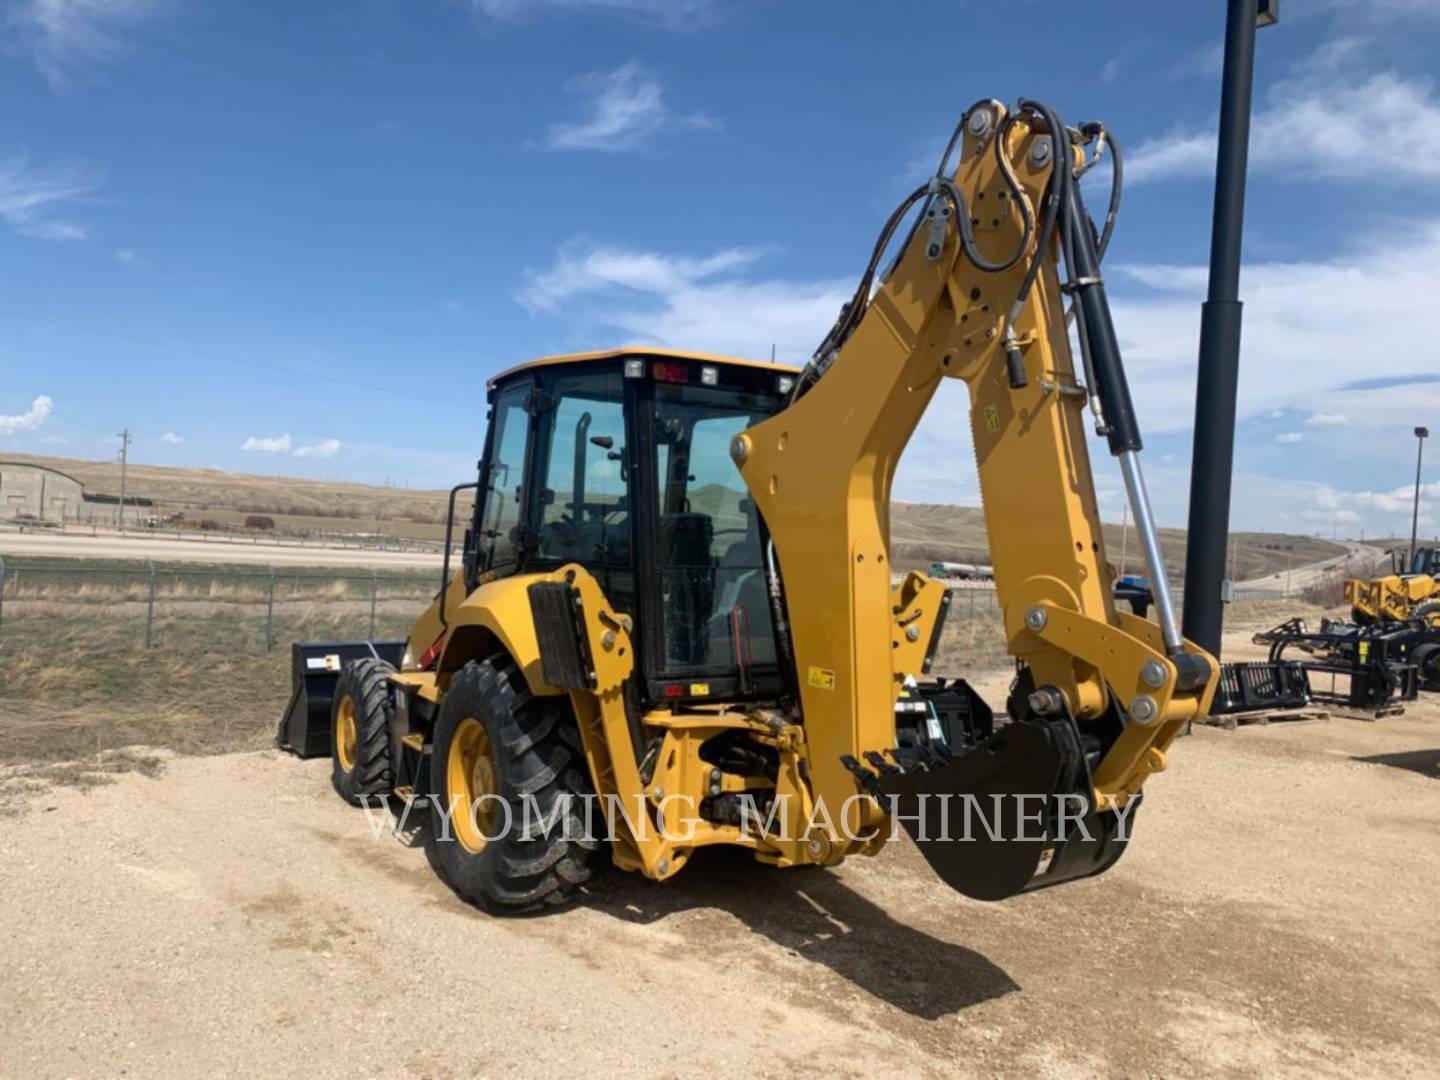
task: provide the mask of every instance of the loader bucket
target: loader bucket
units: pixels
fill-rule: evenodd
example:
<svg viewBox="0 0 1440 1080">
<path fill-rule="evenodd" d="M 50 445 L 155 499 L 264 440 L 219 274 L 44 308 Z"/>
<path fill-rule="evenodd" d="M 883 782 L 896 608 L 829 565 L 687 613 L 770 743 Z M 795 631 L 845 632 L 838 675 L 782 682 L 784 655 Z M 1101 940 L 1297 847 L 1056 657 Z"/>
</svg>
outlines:
<svg viewBox="0 0 1440 1080">
<path fill-rule="evenodd" d="M 1072 720 L 1015 721 L 962 755 L 880 774 L 866 786 L 898 817 L 924 857 L 945 883 L 974 900 L 992 901 L 1098 874 L 1112 866 L 1123 853 L 1139 796 L 1121 813 L 1093 809 L 1090 776 Z"/>
<path fill-rule="evenodd" d="M 405 646 L 405 641 L 318 643 L 293 643 L 292 648 L 292 694 L 277 731 L 276 745 L 303 758 L 327 755 L 331 752 L 331 712 L 335 686 L 345 662 L 360 659 L 377 658 L 399 667 Z"/>
</svg>

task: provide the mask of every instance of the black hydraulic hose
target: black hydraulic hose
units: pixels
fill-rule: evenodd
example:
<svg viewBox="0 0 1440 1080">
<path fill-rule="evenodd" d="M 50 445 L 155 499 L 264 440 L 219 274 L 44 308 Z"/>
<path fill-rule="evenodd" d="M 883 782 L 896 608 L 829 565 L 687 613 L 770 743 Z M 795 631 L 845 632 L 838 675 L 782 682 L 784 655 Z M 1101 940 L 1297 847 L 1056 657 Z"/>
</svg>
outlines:
<svg viewBox="0 0 1440 1080">
<path fill-rule="evenodd" d="M 938 193 L 950 203 L 956 216 L 962 249 L 967 259 L 985 273 L 999 273 L 1014 266 L 1024 255 L 1035 232 L 1035 222 L 1033 212 L 1004 149 L 1004 125 L 997 127 L 992 140 L 998 170 L 1022 218 L 1022 235 L 1013 252 L 1001 260 L 991 260 L 979 251 L 968 206 L 958 186 L 944 174 L 955 147 L 962 136 L 969 118 L 978 107 L 993 107 L 994 103 L 984 99 L 967 109 L 953 131 L 932 181 L 911 193 L 892 214 L 885 224 L 852 300 L 842 310 L 841 315 L 796 380 L 789 399 L 792 404 L 818 376 L 817 363 L 844 344 L 868 308 L 870 292 L 876 270 L 901 220 L 921 198 L 926 198 L 928 205 Z M 896 257 L 896 262 L 908 248 L 925 217 L 923 212 L 912 225 Z"/>
<path fill-rule="evenodd" d="M 1107 133 L 1107 141 L 1111 152 L 1112 178 L 1110 195 L 1105 222 L 1097 249 L 1097 259 L 1102 262 L 1107 251 L 1118 218 L 1122 196 L 1124 172 L 1121 151 L 1113 136 Z"/>
<path fill-rule="evenodd" d="M 1077 328 L 1088 357 L 1105 420 L 1105 432 L 1111 451 L 1116 455 L 1141 449 L 1141 440 L 1104 287 L 1096 245 L 1070 163 L 1064 153 L 1068 146 L 1063 126 L 1054 110 L 1040 103 L 1030 103 L 1054 133 L 1059 132 L 1053 169 L 1063 201 L 1060 210 L 1067 222 L 1060 232 L 1068 279 L 1064 288 L 1073 293 L 1077 311 Z"/>
</svg>

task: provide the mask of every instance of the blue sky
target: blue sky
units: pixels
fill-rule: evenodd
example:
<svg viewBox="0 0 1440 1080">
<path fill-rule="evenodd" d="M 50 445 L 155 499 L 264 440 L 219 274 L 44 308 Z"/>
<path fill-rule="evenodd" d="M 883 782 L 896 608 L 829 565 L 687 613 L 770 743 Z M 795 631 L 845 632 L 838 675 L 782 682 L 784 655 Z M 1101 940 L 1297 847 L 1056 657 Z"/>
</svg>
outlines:
<svg viewBox="0 0 1440 1080">
<path fill-rule="evenodd" d="M 1103 119 L 1126 147 L 1131 179 L 1106 274 L 1147 441 L 1146 459 L 1161 521 L 1184 523 L 1199 302 L 1204 292 L 1223 3 L 1016 2 L 1011 26 L 978 2 L 921 0 L 903 5 L 771 0 L 314 0 L 0 0 L 0 449 L 107 458 L 127 425 L 140 461 L 443 487 L 464 478 L 480 448 L 484 378 L 520 358 L 583 347 L 642 342 L 803 361 L 852 287 L 884 215 L 930 169 L 957 114 L 977 97 L 1048 99 L 1070 120 Z M 1243 297 L 1247 301 L 1234 524 L 1347 535 L 1405 530 L 1417 422 L 1440 429 L 1440 355 L 1430 325 L 1440 286 L 1440 0 L 1286 0 L 1280 26 L 1261 31 Z M 903 461 L 896 496 L 917 501 L 975 503 L 974 471 L 959 386 L 938 400 Z M 1115 471 L 1097 446 L 1096 465 L 1107 517 L 1120 513 Z"/>
</svg>

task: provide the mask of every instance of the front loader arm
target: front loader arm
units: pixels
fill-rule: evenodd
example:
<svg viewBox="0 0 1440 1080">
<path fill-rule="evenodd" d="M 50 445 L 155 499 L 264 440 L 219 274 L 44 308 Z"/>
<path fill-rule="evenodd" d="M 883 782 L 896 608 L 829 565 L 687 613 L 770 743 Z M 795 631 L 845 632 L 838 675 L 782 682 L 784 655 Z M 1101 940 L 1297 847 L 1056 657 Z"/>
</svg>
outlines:
<svg viewBox="0 0 1440 1080">
<path fill-rule="evenodd" d="M 1017 721 L 1066 720 L 1084 744 L 1093 809 L 1119 809 L 1164 762 L 1164 750 L 1185 723 L 1207 709 L 1218 671 L 1213 660 L 1179 637 L 1135 455 L 1139 445 L 1117 356 L 1090 357 L 1095 373 L 1082 384 L 1071 355 L 1057 259 L 1063 249 L 1071 279 L 1089 275 L 1075 287 L 1081 334 L 1113 336 L 1096 269 L 1061 241 L 1074 216 L 1058 210 L 1046 235 L 1046 200 L 1077 198 L 1051 176 L 1056 159 L 1049 130 L 1063 131 L 1060 169 L 1085 156 L 1053 114 L 1029 104 L 1012 117 L 996 102 L 983 102 L 966 114 L 961 158 L 950 188 L 932 182 L 925 213 L 890 274 L 834 348 L 806 373 L 819 372 L 787 408 L 736 438 L 732 451 L 770 531 L 783 584 L 816 797 L 837 808 L 856 792 L 856 763 L 895 749 L 894 705 L 901 680 L 905 614 L 892 605 L 889 507 L 895 467 L 917 424 L 946 378 L 961 379 L 969 390 L 971 427 L 995 579 L 1009 649 L 1029 674 Z M 1112 447 L 1121 458 L 1138 521 L 1151 524 L 1150 568 L 1163 623 L 1158 626 L 1115 611 L 1084 427 L 1091 397 L 1106 413 Z M 880 805 L 852 802 L 850 828 L 862 829 L 884 818 Z M 955 211 L 967 215 L 969 238 L 954 221 Z M 1015 311 L 1027 275 L 1034 283 Z M 1003 265 L 1029 234 L 1024 252 Z"/>
</svg>

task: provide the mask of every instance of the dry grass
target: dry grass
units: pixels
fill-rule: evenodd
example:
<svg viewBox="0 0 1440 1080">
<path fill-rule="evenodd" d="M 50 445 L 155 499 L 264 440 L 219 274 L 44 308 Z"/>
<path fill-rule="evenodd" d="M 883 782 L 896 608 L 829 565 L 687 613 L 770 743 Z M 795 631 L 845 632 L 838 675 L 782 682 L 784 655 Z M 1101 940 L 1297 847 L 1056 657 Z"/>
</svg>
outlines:
<svg viewBox="0 0 1440 1080">
<path fill-rule="evenodd" d="M 0 642 L 0 768 L 7 767 L 3 787 L 40 781 L 85 785 L 104 773 L 139 769 L 146 754 L 126 748 L 158 748 L 180 754 L 213 754 L 258 749 L 269 745 L 290 692 L 290 642 L 296 640 L 348 640 L 366 637 L 369 627 L 369 600 L 362 602 L 297 602 L 277 605 L 274 651 L 266 652 L 264 608 L 205 602 L 160 606 L 153 629 L 154 649 L 143 649 L 144 604 L 113 600 L 78 605 L 40 602 L 8 606 Z M 377 638 L 403 637 L 419 607 L 411 600 L 382 602 L 377 609 Z"/>
</svg>

